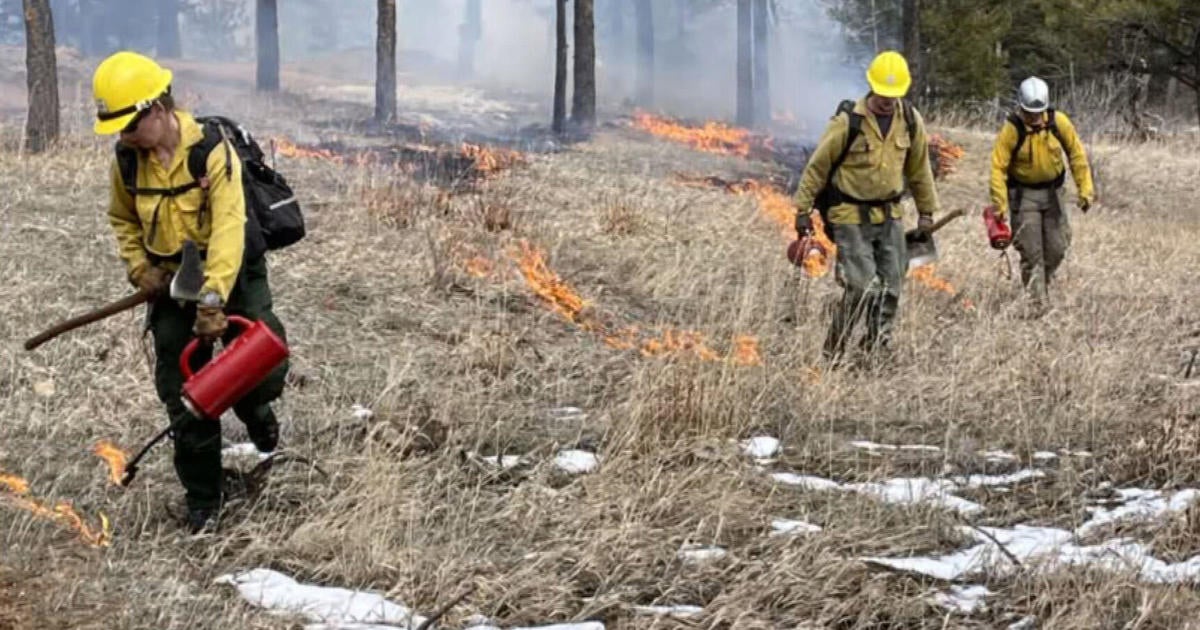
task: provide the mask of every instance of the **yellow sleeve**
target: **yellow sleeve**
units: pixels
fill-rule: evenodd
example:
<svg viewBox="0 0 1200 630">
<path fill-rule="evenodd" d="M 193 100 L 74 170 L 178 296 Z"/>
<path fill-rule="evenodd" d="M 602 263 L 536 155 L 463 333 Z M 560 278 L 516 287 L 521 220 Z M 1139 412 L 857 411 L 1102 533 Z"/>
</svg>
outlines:
<svg viewBox="0 0 1200 630">
<path fill-rule="evenodd" d="M 994 141 L 991 160 L 990 189 L 991 202 L 995 206 L 997 217 L 1002 218 L 1008 215 L 1008 175 L 1012 157 L 1012 152 L 1016 145 L 1018 138 L 1018 132 L 1011 123 L 1006 121 Z"/>
<path fill-rule="evenodd" d="M 847 138 L 849 126 L 847 116 L 839 114 L 831 121 L 805 167 L 795 198 L 797 209 L 806 212 L 812 209 L 815 198 L 824 187 L 835 160 L 842 150 Z"/>
<path fill-rule="evenodd" d="M 905 176 L 917 207 L 919 214 L 931 216 L 938 213 L 939 201 L 929 157 L 929 142 L 925 125 L 921 114 L 912 108 L 913 120 L 905 123 L 915 125 L 915 130 L 905 163 Z"/>
<path fill-rule="evenodd" d="M 1081 200 L 1094 201 L 1094 186 L 1090 167 L 1084 146 L 1073 124 L 1065 113 L 1056 112 L 1056 124 L 1068 155 L 1069 163 L 1073 178 L 1078 189 L 1078 195 Z"/>
<path fill-rule="evenodd" d="M 212 227 L 207 247 L 204 290 L 217 292 L 227 302 L 236 281 L 242 263 L 245 236 L 246 208 L 242 184 L 242 165 L 236 153 L 226 142 L 218 145 L 209 155 L 207 161 L 207 171 L 210 175 L 210 187 L 208 191 L 208 210 L 211 214 Z M 226 155 L 230 159 L 231 171 L 226 175 Z"/>
<path fill-rule="evenodd" d="M 144 235 L 141 223 L 136 210 L 134 199 L 125 188 L 115 159 L 110 170 L 110 196 L 108 214 L 109 221 L 117 240 L 119 255 L 126 264 L 127 274 L 130 280 L 147 267 L 149 262 L 143 242 Z"/>
</svg>

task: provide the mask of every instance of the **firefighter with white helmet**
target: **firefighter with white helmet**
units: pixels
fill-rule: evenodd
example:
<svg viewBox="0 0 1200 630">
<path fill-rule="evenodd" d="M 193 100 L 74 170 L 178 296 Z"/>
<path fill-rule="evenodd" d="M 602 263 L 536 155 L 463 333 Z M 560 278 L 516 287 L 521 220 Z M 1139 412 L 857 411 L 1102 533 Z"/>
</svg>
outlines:
<svg viewBox="0 0 1200 630">
<path fill-rule="evenodd" d="M 1095 197 L 1092 175 L 1084 146 L 1072 122 L 1067 115 L 1050 107 L 1049 86 L 1039 77 L 1028 77 L 1018 87 L 1018 110 L 1010 115 L 996 137 L 993 148 L 989 195 L 997 217 L 1001 221 L 1011 218 L 1014 245 L 1020 254 L 1022 279 L 1037 307 L 1044 308 L 1047 302 L 1047 288 L 1065 257 L 1071 241 L 1069 213 L 1061 201 L 1068 166 L 1078 191 L 1077 206 L 1085 214 L 1094 203 Z"/>
</svg>

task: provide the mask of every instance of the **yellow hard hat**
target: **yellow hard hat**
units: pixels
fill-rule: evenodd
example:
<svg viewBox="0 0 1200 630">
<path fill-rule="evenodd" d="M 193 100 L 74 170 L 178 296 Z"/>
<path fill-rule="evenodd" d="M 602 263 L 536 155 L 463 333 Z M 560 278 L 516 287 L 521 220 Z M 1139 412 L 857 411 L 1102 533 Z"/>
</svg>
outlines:
<svg viewBox="0 0 1200 630">
<path fill-rule="evenodd" d="M 149 58 L 133 52 L 121 51 L 110 56 L 97 67 L 93 77 L 93 92 L 98 110 L 94 130 L 98 135 L 109 135 L 120 133 L 138 113 L 150 107 L 156 99 L 166 93 L 174 75 Z"/>
<path fill-rule="evenodd" d="M 911 78 L 907 62 L 900 53 L 888 50 L 881 53 L 873 60 L 867 70 L 866 77 L 872 91 L 877 95 L 889 98 L 900 98 L 906 95 L 911 84 Z"/>
</svg>

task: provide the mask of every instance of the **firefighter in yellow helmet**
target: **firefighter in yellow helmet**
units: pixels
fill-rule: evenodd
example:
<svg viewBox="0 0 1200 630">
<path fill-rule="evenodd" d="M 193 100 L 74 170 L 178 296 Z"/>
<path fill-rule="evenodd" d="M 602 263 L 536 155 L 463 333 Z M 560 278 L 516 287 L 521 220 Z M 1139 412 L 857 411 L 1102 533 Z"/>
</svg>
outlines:
<svg viewBox="0 0 1200 630">
<path fill-rule="evenodd" d="M 1050 107 L 1049 88 L 1039 77 L 1028 77 L 1018 88 L 1018 110 L 1010 115 L 996 137 L 993 148 L 990 181 L 990 197 L 999 221 L 1011 217 L 1014 244 L 1021 256 L 1022 279 L 1039 311 L 1047 305 L 1047 287 L 1064 258 L 1071 241 L 1068 209 L 1062 203 L 1062 189 L 1068 164 L 1078 192 L 1077 206 L 1085 214 L 1094 203 L 1094 186 L 1086 152 L 1074 125 L 1067 115 Z"/>
<path fill-rule="evenodd" d="M 153 295 L 147 317 L 156 350 L 155 385 L 174 427 L 175 469 L 186 491 L 188 527 L 195 533 L 214 527 L 221 503 L 220 423 L 192 417 L 181 400 L 182 379 L 179 357 L 194 335 L 206 341 L 231 341 L 237 334 L 227 329 L 226 312 L 261 321 L 286 340 L 284 328 L 273 312 L 264 254 L 247 239 L 247 219 L 240 160 L 228 141 L 212 134 L 187 112 L 176 108 L 171 92 L 172 73 L 144 55 L 120 51 L 101 62 L 94 72 L 93 89 L 97 110 L 94 131 L 100 135 L 120 136 L 110 174 L 111 189 L 108 216 L 131 284 Z M 287 366 L 285 362 L 233 408 L 261 452 L 271 452 L 277 447 L 279 426 L 270 405 L 282 392 Z M 179 264 L 184 241 L 195 242 L 204 259 L 204 283 L 198 304 L 170 299 L 169 283 Z M 211 357 L 210 344 L 195 353 L 194 369 Z M 197 168 L 205 173 L 198 178 L 192 174 Z"/>
<path fill-rule="evenodd" d="M 867 330 L 860 346 L 868 352 L 889 349 L 907 264 L 902 198 L 906 188 L 912 192 L 918 212 L 918 229 L 929 231 L 939 204 L 928 153 L 928 141 L 923 117 L 902 98 L 909 92 L 911 78 L 906 60 L 898 52 L 884 51 L 873 60 L 865 74 L 871 91 L 856 102 L 844 101 L 825 130 L 802 175 L 795 199 L 797 204 L 796 229 L 802 239 L 812 231 L 811 209 L 816 208 L 825 220 L 825 228 L 837 245 L 836 280 L 845 290 L 835 310 L 823 348 L 824 357 L 836 363 L 842 359 L 849 337 L 865 313 Z"/>
</svg>

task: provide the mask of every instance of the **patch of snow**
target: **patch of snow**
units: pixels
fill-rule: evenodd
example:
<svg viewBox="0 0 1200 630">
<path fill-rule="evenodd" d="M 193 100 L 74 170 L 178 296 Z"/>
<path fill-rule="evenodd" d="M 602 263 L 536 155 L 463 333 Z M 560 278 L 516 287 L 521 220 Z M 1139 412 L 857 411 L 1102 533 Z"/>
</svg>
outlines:
<svg viewBox="0 0 1200 630">
<path fill-rule="evenodd" d="M 571 623 L 532 627 L 517 627 L 511 628 L 508 630 L 605 630 L 604 624 L 600 622 L 583 622 L 581 623 Z M 486 625 L 472 625 L 464 630 L 502 630 L 499 626 L 484 624 Z"/>
<path fill-rule="evenodd" d="M 1048 451 L 1036 451 L 1032 456 L 1035 461 L 1042 461 L 1040 462 L 1052 461 L 1058 458 L 1058 454 Z"/>
<path fill-rule="evenodd" d="M 815 533 L 822 531 L 820 526 L 806 522 L 787 519 L 774 519 L 771 524 L 773 531 L 771 536 L 808 534 Z"/>
<path fill-rule="evenodd" d="M 1094 457 L 1092 453 L 1088 451 L 1073 451 L 1066 449 L 1060 449 L 1059 454 L 1064 456 L 1073 457 L 1087 458 Z"/>
<path fill-rule="evenodd" d="M 975 488 L 1014 485 L 1021 482 L 1045 477 L 1046 473 L 1040 470 L 1026 469 L 1006 475 L 986 475 L 976 474 L 963 477 L 952 477 L 953 482 L 965 488 Z"/>
<path fill-rule="evenodd" d="M 1120 521 L 1146 521 L 1156 519 L 1164 515 L 1184 512 L 1200 498 L 1200 490 L 1188 489 L 1175 492 L 1168 499 L 1161 491 L 1134 489 L 1117 489 L 1121 497 L 1122 505 L 1111 509 L 1103 507 L 1089 507 L 1090 519 L 1077 529 L 1078 535 L 1084 536 L 1101 527 Z"/>
<path fill-rule="evenodd" d="M 698 616 L 703 613 L 703 608 L 698 606 L 686 605 L 672 605 L 670 606 L 633 606 L 632 609 L 635 614 L 659 616 L 667 616 L 675 618 L 686 618 Z"/>
<path fill-rule="evenodd" d="M 571 449 L 559 452 L 554 459 L 555 466 L 569 474 L 581 474 L 593 472 L 599 467 L 599 459 L 596 454 L 587 451 Z"/>
<path fill-rule="evenodd" d="M 896 478 L 878 482 L 846 484 L 845 489 L 875 497 L 887 503 L 910 504 L 931 503 L 965 515 L 976 514 L 984 510 L 982 505 L 949 494 L 957 487 L 952 482 L 941 479 L 917 478 Z"/>
<path fill-rule="evenodd" d="M 491 456 L 479 456 L 475 454 L 482 461 L 493 466 L 506 470 L 528 463 L 528 460 L 523 457 L 515 455 Z"/>
<path fill-rule="evenodd" d="M 351 411 L 353 418 L 361 421 L 370 419 L 374 416 L 373 411 L 359 404 L 353 404 Z"/>
<path fill-rule="evenodd" d="M 1033 616 L 1026 616 L 1007 626 L 1006 630 L 1033 630 L 1036 626 L 1037 618 Z"/>
<path fill-rule="evenodd" d="M 1013 454 L 1003 451 L 982 451 L 978 454 L 990 463 L 1004 463 L 1015 462 L 1018 458 Z"/>
<path fill-rule="evenodd" d="M 871 451 L 910 451 L 933 452 L 940 452 L 942 448 L 930 445 L 910 444 L 897 445 L 885 444 L 881 444 L 868 441 L 853 441 L 848 444 L 856 448 Z"/>
<path fill-rule="evenodd" d="M 757 436 L 741 442 L 741 445 L 746 454 L 757 459 L 764 459 L 769 458 L 777 454 L 780 448 L 780 441 L 774 437 L 766 436 Z"/>
<path fill-rule="evenodd" d="M 276 612 L 302 615 L 311 621 L 336 627 L 353 627 L 346 624 L 393 624 L 401 627 L 420 625 L 425 619 L 404 606 L 394 603 L 375 593 L 332 587 L 324 587 L 301 584 L 286 575 L 272 570 L 259 568 L 218 577 L 214 583 L 235 586 L 245 600 L 254 605 Z"/>
<path fill-rule="evenodd" d="M 949 593 L 935 593 L 933 597 L 935 603 L 949 610 L 968 614 L 972 613 L 985 604 L 984 599 L 993 593 L 981 585 L 951 585 Z"/>
<path fill-rule="evenodd" d="M 942 479 L 916 478 L 898 478 L 877 482 L 855 483 L 842 484 L 825 478 L 787 473 L 775 473 L 771 476 L 775 481 L 789 485 L 799 486 L 808 490 L 839 490 L 855 492 L 876 498 L 887 503 L 906 504 L 932 503 L 966 515 L 975 514 L 983 511 L 983 506 L 950 494 L 956 487 L 955 483 Z"/>
<path fill-rule="evenodd" d="M 825 478 L 784 472 L 786 473 L 774 473 L 771 475 L 774 480 L 780 483 L 787 485 L 799 486 L 805 489 L 816 491 L 842 489 L 842 485 L 837 482 Z"/>
<path fill-rule="evenodd" d="M 270 453 L 261 453 L 253 443 L 238 443 L 229 446 L 222 449 L 221 453 L 223 458 L 236 459 L 247 458 L 245 459 L 253 458 L 261 461 L 270 457 Z"/>
<path fill-rule="evenodd" d="M 585 420 L 588 416 L 586 412 L 582 409 L 577 407 L 569 406 L 565 407 L 554 408 L 549 411 L 550 415 L 553 419 L 562 421 L 575 420 Z"/>
<path fill-rule="evenodd" d="M 979 528 L 989 534 L 1024 566 L 1048 569 L 1065 566 L 1089 566 L 1112 572 L 1134 571 L 1142 581 L 1153 583 L 1189 583 L 1200 580 L 1200 555 L 1179 563 L 1167 563 L 1153 557 L 1148 549 L 1139 543 L 1124 539 L 1111 540 L 1099 545 L 1080 546 L 1073 543 L 1074 533 L 1060 529 L 1018 525 L 1013 528 Z M 1008 557 L 991 538 L 971 528 L 964 527 L 960 530 L 971 535 L 980 543 L 949 555 L 902 558 L 865 558 L 867 562 L 950 581 L 987 573 L 1003 575 L 1013 572 L 1016 568 Z"/>
<path fill-rule="evenodd" d="M 727 551 L 723 548 L 716 546 L 707 546 L 695 544 L 686 544 L 677 552 L 677 556 L 686 563 L 696 564 L 721 559 L 727 555 Z"/>
</svg>

